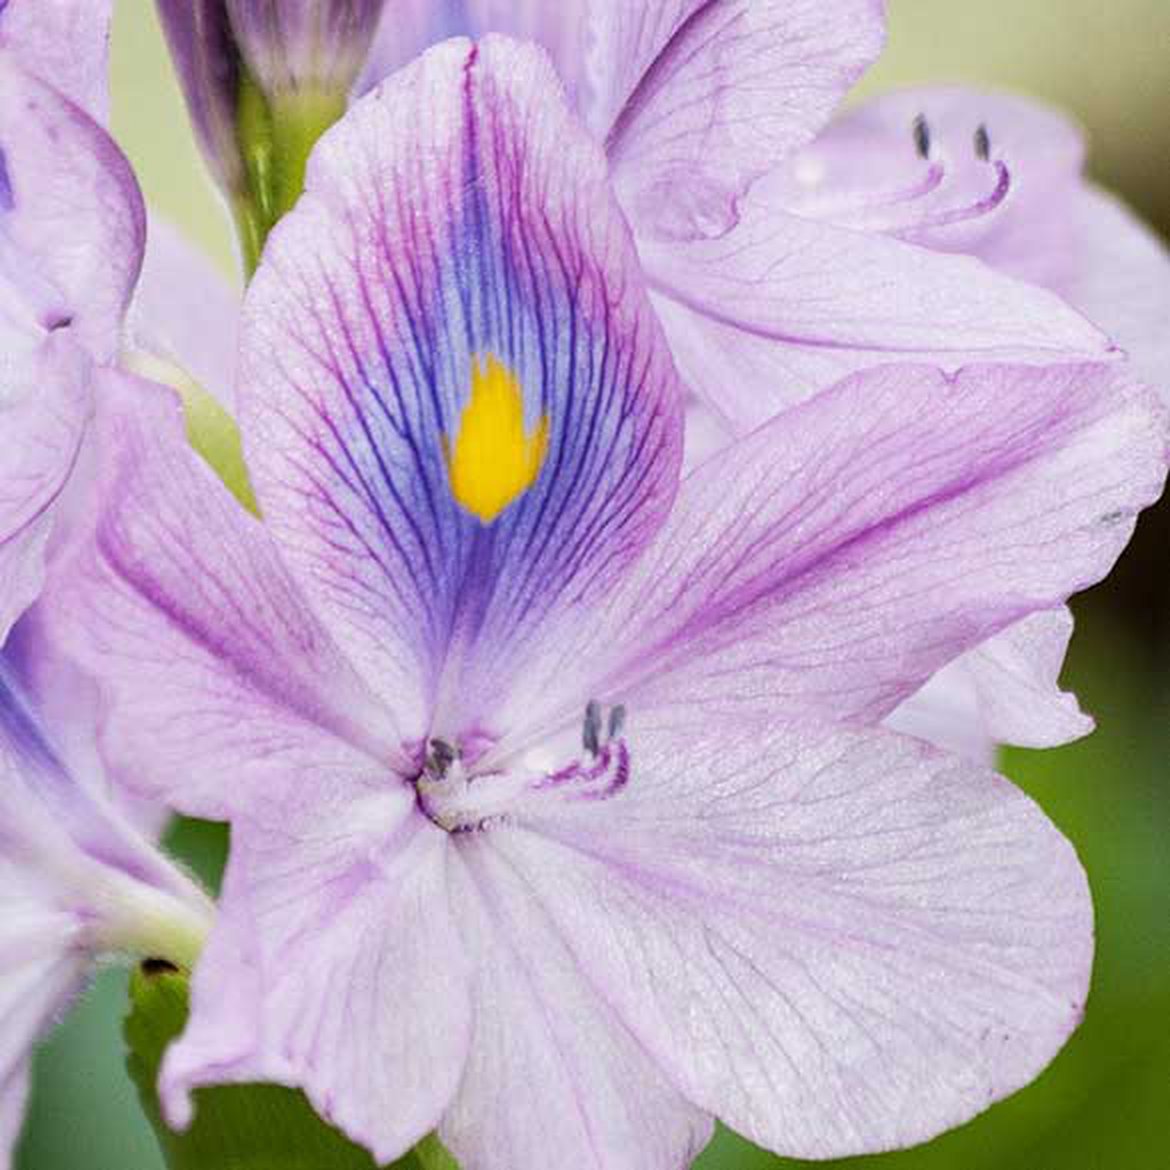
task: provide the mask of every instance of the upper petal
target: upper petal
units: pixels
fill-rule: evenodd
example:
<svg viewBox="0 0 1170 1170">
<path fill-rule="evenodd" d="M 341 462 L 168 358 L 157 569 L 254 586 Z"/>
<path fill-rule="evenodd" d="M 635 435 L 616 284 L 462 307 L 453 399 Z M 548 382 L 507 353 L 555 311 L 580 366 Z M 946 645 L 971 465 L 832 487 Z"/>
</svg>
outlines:
<svg viewBox="0 0 1170 1170">
<path fill-rule="evenodd" d="M 12 1160 L 22 1127 L 29 1088 L 30 1070 L 27 1062 L 22 1062 L 10 1072 L 6 1079 L 0 1081 L 0 1170 L 11 1170 Z"/>
<path fill-rule="evenodd" d="M 0 8 L 0 48 L 11 52 L 26 69 L 54 86 L 96 120 L 106 123 L 109 107 L 109 43 L 113 0 L 7 0 Z"/>
<path fill-rule="evenodd" d="M 731 221 L 736 200 L 752 181 L 816 134 L 847 91 L 879 54 L 884 38 L 884 4 L 877 0 L 665 0 L 655 3 L 592 3 L 588 85 L 593 99 L 586 117 L 606 144 L 622 201 L 638 232 L 683 235 Z"/>
<path fill-rule="evenodd" d="M 554 677 L 561 695 L 584 693 L 622 703 L 665 703 L 689 720 L 728 706 L 765 712 L 813 708 L 856 719 L 880 719 L 949 660 L 1033 611 L 1051 608 L 1104 575 L 1130 536 L 1136 514 L 1162 491 L 1167 462 L 1167 418 L 1152 395 L 1111 366 L 991 367 L 969 367 L 952 377 L 925 367 L 885 367 L 853 378 L 790 410 L 691 473 L 662 535 L 596 620 L 529 668 L 522 700 L 532 718 Z"/>
<path fill-rule="evenodd" d="M 389 658 L 405 645 L 413 656 L 412 687 L 440 711 L 440 722 L 487 719 L 516 653 L 580 602 L 600 595 L 656 530 L 675 491 L 681 447 L 681 406 L 669 355 L 647 302 L 626 226 L 610 195 L 603 156 L 570 116 L 547 58 L 537 49 L 490 37 L 476 47 L 457 41 L 437 47 L 354 107 L 314 151 L 304 199 L 274 232 L 245 303 L 239 403 L 249 462 L 266 518 L 288 552 L 289 563 L 347 650 L 391 701 Z"/>
<path fill-rule="evenodd" d="M 140 269 L 145 237 L 145 215 L 141 195 L 127 160 L 104 130 L 77 106 L 15 64 L 10 54 L 0 54 L 0 338 L 10 350 L 14 329 L 34 338 L 65 327 L 79 335 L 99 360 L 109 360 L 117 351 L 121 321 Z"/>
<path fill-rule="evenodd" d="M 402 739 L 390 713 L 373 701 L 292 582 L 265 527 L 244 510 L 186 442 L 180 405 L 174 395 L 160 387 L 110 372 L 103 381 L 97 495 L 88 538 L 80 538 L 42 607 L 52 638 L 95 677 L 104 694 L 103 752 L 113 771 L 136 791 L 196 815 L 224 817 L 263 797 L 272 778 L 295 774 L 310 784 L 315 769 L 366 752 L 392 767 Z M 408 712 L 408 694 L 399 707 Z"/>
<path fill-rule="evenodd" d="M 735 228 L 720 237 L 686 241 L 640 240 L 639 249 L 681 372 L 696 393 L 742 433 L 760 424 L 778 410 L 861 369 L 896 360 L 923 360 L 952 369 L 977 360 L 1042 362 L 1104 360 L 1112 351 L 1108 337 L 1055 294 L 1001 274 L 972 257 L 943 254 L 884 236 L 795 216 L 753 194 L 742 202 Z"/>
<path fill-rule="evenodd" d="M 379 1164 L 393 1162 L 433 1129 L 456 1090 L 466 1057 L 471 1015 L 463 941 L 456 932 L 449 888 L 454 860 L 447 837 L 416 811 L 412 792 L 367 767 L 366 771 L 320 770 L 311 789 L 276 782 L 266 803 L 233 824 L 233 845 L 219 919 L 194 976 L 191 1025 L 166 1056 L 161 1087 L 171 1123 L 186 1124 L 192 1113 L 189 1091 L 210 1083 L 271 1081 L 303 1088 L 320 1114 L 375 1153 Z"/>
<path fill-rule="evenodd" d="M 571 942 L 540 905 L 541 874 L 521 871 L 489 838 L 461 844 L 466 870 L 454 907 L 474 965 L 475 1022 L 466 1072 L 438 1131 L 464 1170 L 537 1170 L 548 1165 L 552 1151 L 558 1164 L 586 1170 L 673 1170 L 690 1164 L 711 1137 L 712 1119 L 684 1099 L 607 1000 L 606 989 L 595 986 L 584 976 Z"/>
<path fill-rule="evenodd" d="M 785 1155 L 814 1159 L 870 1152 L 916 1143 L 963 1122 L 1036 1077 L 1078 1024 L 1088 987 L 1093 947 L 1092 908 L 1087 883 L 1072 848 L 1025 796 L 995 774 L 884 731 L 855 732 L 816 726 L 707 724 L 660 732 L 645 729 L 634 711 L 629 726 L 630 773 L 626 786 L 607 801 L 548 802 L 522 826 L 497 829 L 490 841 L 535 906 L 527 912 L 561 937 L 567 959 L 686 1095 L 753 1140 Z"/>
</svg>

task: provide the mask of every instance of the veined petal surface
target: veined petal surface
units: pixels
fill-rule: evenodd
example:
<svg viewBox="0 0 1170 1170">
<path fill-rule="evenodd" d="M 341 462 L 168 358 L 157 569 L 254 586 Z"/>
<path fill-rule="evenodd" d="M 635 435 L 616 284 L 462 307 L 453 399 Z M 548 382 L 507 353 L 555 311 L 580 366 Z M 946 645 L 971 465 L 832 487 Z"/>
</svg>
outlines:
<svg viewBox="0 0 1170 1170">
<path fill-rule="evenodd" d="M 19 334 L 34 340 L 56 330 L 71 329 L 100 360 L 108 360 L 117 352 L 120 324 L 140 268 L 145 237 L 145 214 L 141 195 L 127 160 L 101 126 L 49 85 L 21 69 L 10 53 L 0 53 L 0 339 L 10 353 Z"/>
<path fill-rule="evenodd" d="M 250 466 L 264 513 L 294 572 L 347 652 L 391 704 L 400 698 L 401 647 L 412 655 L 408 684 L 432 705 L 440 725 L 486 720 L 520 652 L 606 589 L 656 531 L 674 495 L 681 455 L 681 405 L 670 357 L 645 295 L 627 227 L 611 197 L 604 157 L 572 119 L 549 62 L 539 49 L 491 36 L 475 46 L 459 40 L 439 46 L 363 100 L 320 143 L 310 163 L 304 198 L 273 234 L 244 306 L 239 407 Z"/>
<path fill-rule="evenodd" d="M 536 1170 L 547 1165 L 552 1150 L 560 1163 L 584 1170 L 671 1170 L 690 1165 L 712 1135 L 711 1117 L 685 1099 L 608 1002 L 607 989 L 594 986 L 583 974 L 571 942 L 541 904 L 538 888 L 489 837 L 467 841 L 460 849 L 466 875 L 454 905 L 462 937 L 466 939 L 474 966 L 475 1018 L 467 1068 L 457 1094 L 438 1132 L 464 1170 Z"/>
<path fill-rule="evenodd" d="M 335 646 L 283 566 L 267 530 L 239 504 L 187 443 L 178 398 L 161 387 L 111 372 L 103 379 L 99 477 L 101 507 L 92 518 L 93 529 L 64 568 L 44 607 L 52 638 L 91 672 L 103 690 L 107 715 L 102 744 L 108 763 L 135 791 L 195 815 L 223 817 L 265 794 L 267 783 L 292 773 L 310 784 L 317 770 L 350 767 L 372 755 L 391 768 L 402 739 L 388 712 L 375 703 Z"/>
<path fill-rule="evenodd" d="M 905 1146 L 961 1123 L 1035 1078 L 1077 1026 L 1087 992 L 1093 951 L 1092 907 L 1086 880 L 1071 846 L 1024 795 L 993 773 L 884 731 L 847 731 L 806 723 L 742 725 L 712 720 L 687 732 L 646 729 L 634 711 L 628 726 L 630 780 L 609 800 L 544 801 L 484 838 L 499 867 L 530 898 L 529 914 L 562 940 L 570 964 L 687 1097 L 766 1148 L 795 1157 L 826 1158 Z"/>
<path fill-rule="evenodd" d="M 586 99 L 583 90 L 588 38 L 588 11 L 591 0 L 563 0 L 553 5 L 544 0 L 396 0 L 387 4 L 364 71 L 357 88 L 363 94 L 433 44 L 452 36 L 482 37 L 492 32 L 538 43 L 549 53 L 574 105 L 579 108 Z"/>
<path fill-rule="evenodd" d="M 171 1123 L 185 1124 L 191 1116 L 190 1090 L 207 1083 L 270 1081 L 303 1087 L 319 1113 L 372 1150 L 380 1164 L 394 1161 L 434 1128 L 459 1082 L 467 1052 L 471 1013 L 465 956 L 450 903 L 451 870 L 460 865 L 447 837 L 417 811 L 412 789 L 368 768 L 366 773 L 320 770 L 310 786 L 273 782 L 267 800 L 236 822 L 221 914 L 193 981 L 193 1021 L 166 1058 L 161 1084 Z"/>
<path fill-rule="evenodd" d="M 619 195 L 639 234 L 687 235 L 729 225 L 735 215 L 735 202 L 752 181 L 818 132 L 846 93 L 880 52 L 884 37 L 884 4 L 877 0 L 662 0 L 653 4 L 620 0 L 590 3 L 587 121 L 607 146 Z"/>
<path fill-rule="evenodd" d="M 680 372 L 697 395 L 742 434 L 767 421 L 774 413 L 862 369 L 894 361 L 925 361 L 951 369 L 976 361 L 1054 362 L 1104 360 L 1116 355 L 1102 332 L 1052 292 L 1014 279 L 969 256 L 944 254 L 885 236 L 796 216 L 752 192 L 740 203 L 737 225 L 723 236 L 685 241 L 641 240 L 640 251 Z"/>
<path fill-rule="evenodd" d="M 1115 366 L 971 367 L 951 377 L 931 367 L 888 366 L 859 375 L 786 412 L 689 474 L 664 532 L 606 606 L 604 617 L 530 666 L 515 708 L 534 720 L 551 678 L 559 679 L 557 691 L 636 705 L 664 703 L 686 721 L 723 709 L 812 710 L 847 719 L 881 719 L 946 663 L 1032 611 L 1052 608 L 1105 574 L 1129 538 L 1137 512 L 1159 496 L 1167 470 L 1167 418 L 1152 394 Z"/>
</svg>

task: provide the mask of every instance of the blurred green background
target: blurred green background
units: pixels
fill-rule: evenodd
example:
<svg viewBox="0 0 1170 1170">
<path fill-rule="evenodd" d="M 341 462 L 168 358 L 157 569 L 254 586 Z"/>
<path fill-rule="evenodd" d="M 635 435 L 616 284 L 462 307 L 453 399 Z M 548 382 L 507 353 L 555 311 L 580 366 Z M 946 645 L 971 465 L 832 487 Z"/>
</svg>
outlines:
<svg viewBox="0 0 1170 1170">
<path fill-rule="evenodd" d="M 1066 676 L 1100 724 L 1093 737 L 1055 752 L 1011 752 L 1005 769 L 1037 798 L 1077 846 L 1093 883 L 1098 915 L 1098 952 L 1093 991 L 1083 1027 L 1040 1081 L 962 1129 L 916 1150 L 841 1164 L 871 1170 L 1137 1170 L 1170 1168 L 1170 557 L 1170 505 L 1145 515 L 1134 542 L 1109 581 L 1077 601 L 1078 625 Z M 891 36 L 887 55 L 862 88 L 865 93 L 899 84 L 948 79 L 1008 87 L 1042 96 L 1070 110 L 1091 132 L 1093 171 L 1170 237 L 1170 0 L 890 0 Z M 120 1030 L 127 976 L 113 969 L 104 973 L 38 1058 L 36 1087 L 17 1170 L 162 1170 L 161 1156 L 140 1114 L 122 1064 Z M 201 168 L 149 0 L 119 0 L 113 50 L 115 132 L 137 169 L 148 200 L 234 272 L 230 226 Z M 754 1150 L 729 1134 L 721 1134 L 697 1165 L 703 1170 L 760 1170 L 791 1165 Z"/>
</svg>

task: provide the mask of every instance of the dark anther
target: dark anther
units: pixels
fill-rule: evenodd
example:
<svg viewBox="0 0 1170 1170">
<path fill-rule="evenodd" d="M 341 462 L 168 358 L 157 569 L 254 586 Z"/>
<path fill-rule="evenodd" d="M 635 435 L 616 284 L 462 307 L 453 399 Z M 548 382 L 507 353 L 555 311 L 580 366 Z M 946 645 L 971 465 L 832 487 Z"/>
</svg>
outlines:
<svg viewBox="0 0 1170 1170">
<path fill-rule="evenodd" d="M 44 326 L 47 332 L 51 332 L 70 327 L 73 323 L 74 318 L 71 314 L 65 313 L 54 313 L 47 316 L 44 321 Z"/>
<path fill-rule="evenodd" d="M 922 159 L 929 159 L 931 150 L 931 132 L 925 115 L 919 114 L 913 121 L 913 135 L 915 147 L 918 154 Z"/>
<path fill-rule="evenodd" d="M 622 705 L 616 705 L 611 709 L 608 724 L 608 739 L 613 740 L 620 736 L 624 726 L 626 717 L 626 708 Z"/>
<path fill-rule="evenodd" d="M 974 147 L 977 158 L 983 161 L 988 161 L 990 157 L 991 145 L 989 133 L 985 125 L 980 124 L 975 132 L 974 139 Z"/>
<path fill-rule="evenodd" d="M 600 704 L 595 700 L 590 700 L 586 708 L 582 737 L 583 746 L 587 752 L 594 756 L 600 753 L 601 711 Z"/>
<path fill-rule="evenodd" d="M 456 758 L 456 751 L 452 746 L 442 739 L 434 738 L 429 742 L 429 750 L 425 766 L 428 774 L 432 779 L 438 780 L 443 778 Z"/>
<path fill-rule="evenodd" d="M 148 977 L 156 977 L 161 975 L 178 973 L 178 967 L 166 959 L 158 958 L 147 958 L 141 962 L 141 972 Z"/>
</svg>

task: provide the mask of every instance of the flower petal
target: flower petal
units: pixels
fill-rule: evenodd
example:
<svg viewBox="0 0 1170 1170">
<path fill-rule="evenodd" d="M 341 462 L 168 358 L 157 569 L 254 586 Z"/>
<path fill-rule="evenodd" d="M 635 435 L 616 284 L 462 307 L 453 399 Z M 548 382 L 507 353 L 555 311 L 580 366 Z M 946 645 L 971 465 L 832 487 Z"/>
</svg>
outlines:
<svg viewBox="0 0 1170 1170">
<path fill-rule="evenodd" d="M 953 86 L 904 89 L 867 101 L 835 122 L 816 140 L 766 179 L 768 198 L 798 215 L 888 234 L 938 250 L 978 254 L 995 265 L 991 253 L 1031 254 L 1044 266 L 1015 274 L 1050 287 L 1055 266 L 1069 263 L 1059 243 L 1066 238 L 1063 209 L 1079 184 L 1085 153 L 1083 135 L 1067 118 L 1033 100 Z"/>
<path fill-rule="evenodd" d="M 1088 987 L 1093 949 L 1092 906 L 1084 874 L 1070 845 L 1024 795 L 992 773 L 884 731 L 849 731 L 816 726 L 707 724 L 688 733 L 642 731 L 634 712 L 628 738 L 631 766 L 628 786 L 607 802 L 546 802 L 544 818 L 495 834 L 494 844 L 536 901 L 577 968 L 690 1098 L 754 1141 L 785 1155 L 821 1159 L 918 1143 L 975 1115 L 1037 1076 L 1078 1024 Z"/>
<path fill-rule="evenodd" d="M 84 961 L 70 950 L 78 935 L 75 919 L 51 907 L 44 893 L 30 882 L 27 869 L 9 864 L 4 840 L 0 839 L 0 1169 L 9 1170 L 23 1120 L 33 1048 L 82 984 Z"/>
<path fill-rule="evenodd" d="M 587 120 L 607 145 L 620 197 L 639 234 L 660 233 L 686 236 L 711 225 L 728 226 L 736 200 L 756 178 L 815 135 L 843 97 L 880 52 L 884 37 L 884 4 L 877 0 L 662 0 L 654 5 L 599 3 L 591 5 L 592 33 L 589 79 L 594 101 Z"/>
<path fill-rule="evenodd" d="M 384 646 L 413 646 L 412 688 L 457 723 L 487 718 L 521 648 L 583 598 L 599 596 L 656 531 L 674 495 L 681 455 L 681 405 L 670 357 L 647 301 L 625 224 L 610 195 L 604 158 L 570 116 L 546 59 L 539 50 L 492 37 L 475 46 L 456 41 L 439 46 L 358 104 L 320 143 L 311 161 L 304 198 L 273 234 L 245 302 L 239 404 L 250 469 L 266 517 L 289 554 L 289 564 L 345 648 L 389 702 L 398 700 Z"/>
<path fill-rule="evenodd" d="M 1035 610 L 1051 609 L 1105 574 L 1129 538 L 1137 511 L 1159 496 L 1167 466 L 1167 418 L 1152 395 L 1109 366 L 971 367 L 952 377 L 926 367 L 885 367 L 851 379 L 788 411 L 690 474 L 666 528 L 599 617 L 530 666 L 514 712 L 535 719 L 553 678 L 559 694 L 593 697 L 632 705 L 664 703 L 688 722 L 728 708 L 774 715 L 778 709 L 828 711 L 841 718 L 879 721 L 950 660 Z"/>
<path fill-rule="evenodd" d="M 985 763 L 992 761 L 996 745 L 1007 744 L 1036 748 L 1060 746 L 1091 733 L 1094 721 L 1080 710 L 1075 695 L 1060 690 L 1059 677 L 1073 628 L 1073 616 L 1066 607 L 1031 615 L 945 666 L 923 689 L 899 706 L 887 722 L 889 726 Z"/>
<path fill-rule="evenodd" d="M 538 903 L 540 856 L 524 875 L 487 839 L 461 845 L 469 880 L 454 904 L 475 965 L 475 1025 L 467 1068 L 457 1096 L 438 1132 L 464 1170 L 536 1170 L 549 1164 L 552 1151 L 558 1164 L 586 1170 L 671 1170 L 690 1165 L 712 1135 L 711 1118 L 684 1100 L 600 993 L 586 978 L 560 930 Z"/>
<path fill-rule="evenodd" d="M 90 384 L 93 375 L 83 354 L 65 339 L 51 339 L 27 357 L 8 357 L 7 377 L 0 382 L 0 433 L 5 437 L 0 452 L 0 645 L 7 637 L 12 624 L 37 597 L 43 585 L 45 549 L 58 514 L 58 505 L 78 460 L 91 409 Z"/>
<path fill-rule="evenodd" d="M 170 1122 L 183 1126 L 191 1117 L 190 1090 L 203 1084 L 267 1080 L 303 1088 L 320 1114 L 373 1151 L 379 1163 L 394 1161 L 432 1129 L 457 1088 L 467 1051 L 471 1014 L 464 954 L 448 902 L 449 868 L 454 861 L 447 837 L 416 811 L 413 792 L 377 773 L 348 774 L 320 772 L 310 790 L 282 784 L 250 818 L 236 822 L 221 915 L 194 978 L 192 1021 L 163 1064 L 162 1089 Z"/>
<path fill-rule="evenodd" d="M 584 100 L 586 53 L 589 31 L 587 25 L 588 0 L 566 0 L 551 6 L 544 0 L 447 0 L 443 4 L 430 0 L 398 0 L 386 6 L 364 73 L 357 88 L 363 94 L 430 46 L 452 36 L 463 35 L 478 39 L 492 32 L 539 43 L 551 57 L 571 99 Z"/>
<path fill-rule="evenodd" d="M 1078 193 L 1071 213 L 1073 236 L 1071 247 L 1076 266 L 1059 286 L 1061 292 L 1087 316 L 1108 332 L 1127 352 L 1133 370 L 1170 400 L 1170 256 L 1164 243 L 1115 197 L 1089 186 Z"/>
<path fill-rule="evenodd" d="M 308 783 L 314 768 L 367 750 L 391 768 L 402 738 L 386 712 L 369 697 L 290 580 L 263 525 L 247 514 L 186 443 L 178 400 L 163 388 L 110 372 L 103 381 L 98 498 L 103 501 L 88 539 L 78 539 L 74 558 L 45 604 L 45 620 L 55 641 L 93 675 L 103 690 L 108 719 L 103 736 L 107 764 L 137 792 L 197 815 L 221 818 L 263 796 L 272 778 L 298 772 Z"/>
<path fill-rule="evenodd" d="M 113 0 L 7 0 L 0 7 L 0 48 L 12 54 L 25 69 L 56 87 L 68 98 L 100 123 L 107 122 L 109 106 L 109 43 Z"/>
<path fill-rule="evenodd" d="M 172 223 L 155 215 L 150 222 L 141 277 L 131 309 L 129 326 L 135 346 L 179 366 L 230 413 L 234 410 L 235 374 L 241 294 L 206 255 L 190 243 Z"/>
<path fill-rule="evenodd" d="M 55 90 L 18 68 L 9 56 L 0 54 L 0 339 L 10 348 L 8 318 L 20 318 L 24 331 L 38 337 L 66 327 L 82 338 L 99 360 L 109 360 L 117 351 L 121 319 L 140 269 L 145 236 L 145 218 L 141 195 L 128 162 L 102 128 Z"/>
<path fill-rule="evenodd" d="M 744 434 L 787 406 L 859 369 L 897 360 L 924 360 L 953 369 L 974 361 L 1026 361 L 1047 364 L 1062 361 L 1104 360 L 1110 356 L 1109 339 L 1053 293 L 1009 278 L 971 257 L 938 253 L 883 236 L 800 218 L 751 196 L 741 203 L 738 223 L 724 236 L 705 240 L 640 242 L 640 250 L 679 369 L 694 391 Z"/>
</svg>

